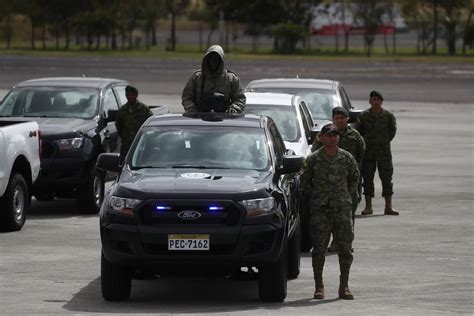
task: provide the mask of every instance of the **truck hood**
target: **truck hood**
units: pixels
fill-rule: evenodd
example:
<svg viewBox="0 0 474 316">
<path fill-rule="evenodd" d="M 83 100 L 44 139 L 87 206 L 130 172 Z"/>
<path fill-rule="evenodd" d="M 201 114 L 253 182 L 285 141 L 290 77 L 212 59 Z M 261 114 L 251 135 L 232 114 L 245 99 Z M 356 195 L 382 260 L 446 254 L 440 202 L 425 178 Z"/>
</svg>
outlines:
<svg viewBox="0 0 474 316">
<path fill-rule="evenodd" d="M 213 199 L 224 198 L 234 199 L 240 196 L 255 198 L 260 191 L 268 189 L 271 181 L 271 172 L 260 172 L 252 170 L 208 169 L 142 169 L 135 171 L 126 170 L 121 174 L 119 182 L 116 188 L 115 195 L 127 197 L 132 197 L 140 199 L 163 198 L 197 198 L 202 199 L 209 198 Z"/>
<path fill-rule="evenodd" d="M 43 136 L 44 137 L 59 135 L 78 132 L 86 132 L 91 129 L 95 128 L 97 124 L 96 120 L 92 119 L 66 118 L 54 118 L 50 117 L 46 118 L 40 117 L 9 117 L 8 120 L 29 121 L 34 121 L 38 123 Z"/>
</svg>

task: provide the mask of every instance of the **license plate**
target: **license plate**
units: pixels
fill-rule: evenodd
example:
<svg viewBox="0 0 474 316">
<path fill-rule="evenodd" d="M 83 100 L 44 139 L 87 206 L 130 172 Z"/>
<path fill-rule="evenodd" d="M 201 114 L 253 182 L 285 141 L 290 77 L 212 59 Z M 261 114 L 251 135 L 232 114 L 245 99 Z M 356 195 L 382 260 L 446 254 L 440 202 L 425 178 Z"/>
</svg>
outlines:
<svg viewBox="0 0 474 316">
<path fill-rule="evenodd" d="M 209 238 L 209 234 L 168 234 L 168 250 L 193 250 L 208 251 L 210 245 Z"/>
</svg>

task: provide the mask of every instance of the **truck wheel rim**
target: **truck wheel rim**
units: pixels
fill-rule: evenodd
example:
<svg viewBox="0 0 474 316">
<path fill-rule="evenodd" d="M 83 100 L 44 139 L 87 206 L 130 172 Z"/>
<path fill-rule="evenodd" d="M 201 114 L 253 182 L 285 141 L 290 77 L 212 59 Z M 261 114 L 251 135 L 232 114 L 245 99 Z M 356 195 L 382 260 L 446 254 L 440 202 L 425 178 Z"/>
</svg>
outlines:
<svg viewBox="0 0 474 316">
<path fill-rule="evenodd" d="M 16 186 L 14 191 L 13 198 L 13 207 L 14 217 L 15 221 L 20 222 L 22 219 L 24 211 L 25 205 L 24 191 L 22 187 L 20 186 Z"/>
<path fill-rule="evenodd" d="M 96 176 L 94 178 L 94 183 L 93 187 L 94 189 L 95 203 L 97 207 L 99 207 L 101 206 L 102 198 L 102 181 L 100 177 Z"/>
</svg>

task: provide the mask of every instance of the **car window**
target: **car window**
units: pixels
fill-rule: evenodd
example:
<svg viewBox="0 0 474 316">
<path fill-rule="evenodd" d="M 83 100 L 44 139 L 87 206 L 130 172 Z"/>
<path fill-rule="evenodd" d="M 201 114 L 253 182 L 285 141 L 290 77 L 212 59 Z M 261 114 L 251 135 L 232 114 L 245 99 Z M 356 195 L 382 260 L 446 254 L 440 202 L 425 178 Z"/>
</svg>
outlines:
<svg viewBox="0 0 474 316">
<path fill-rule="evenodd" d="M 345 91 L 345 89 L 341 86 L 339 89 L 339 93 L 340 93 L 344 109 L 345 107 L 348 112 L 351 108 L 352 110 L 352 104 L 351 106 L 350 100 Z"/>
<path fill-rule="evenodd" d="M 303 88 L 275 87 L 249 87 L 248 90 L 254 92 L 270 92 L 287 93 L 302 96 L 308 108 L 312 115 L 313 119 L 332 120 L 332 108 L 338 106 L 342 106 L 339 99 L 334 90 L 330 89 Z"/>
<path fill-rule="evenodd" d="M 241 131 L 234 128 L 214 128 L 200 126 L 184 127 L 146 127 L 133 151 L 131 164 L 133 168 L 178 168 L 183 167 L 239 169 L 258 170 L 267 170 L 270 166 L 267 144 L 263 129 L 245 128 Z"/>
<path fill-rule="evenodd" d="M 302 120 L 303 126 L 305 133 L 305 134 L 307 138 L 310 134 L 310 129 L 313 127 L 309 125 L 310 120 L 308 117 L 308 113 L 307 113 L 304 111 L 302 102 L 300 102 L 299 106 L 298 106 Z"/>
<path fill-rule="evenodd" d="M 269 131 L 272 138 L 272 141 L 274 149 L 276 156 L 277 166 L 281 166 L 283 163 L 283 156 L 286 152 L 286 148 L 283 140 L 275 123 L 271 122 L 269 125 Z"/>
<path fill-rule="evenodd" d="M 110 88 L 108 88 L 105 93 L 104 98 L 103 113 L 107 116 L 108 111 L 111 110 L 118 110 L 118 105 L 114 94 L 112 89 Z"/>
<path fill-rule="evenodd" d="M 127 103 L 127 99 L 125 93 L 125 85 L 119 85 L 114 88 L 120 104 L 119 105 L 121 106 Z"/>
<path fill-rule="evenodd" d="M 0 107 L 0 116 L 35 117 L 84 118 L 90 118 L 96 115 L 99 95 L 99 90 L 93 89 L 65 88 L 43 87 L 16 88 L 9 93 Z"/>
<path fill-rule="evenodd" d="M 295 108 L 292 106 L 264 105 L 265 104 L 247 104 L 244 110 L 244 114 L 252 114 L 271 117 L 274 121 L 281 135 L 285 141 L 294 142 L 298 142 L 301 137 L 300 128 L 297 119 L 297 114 Z"/>
</svg>

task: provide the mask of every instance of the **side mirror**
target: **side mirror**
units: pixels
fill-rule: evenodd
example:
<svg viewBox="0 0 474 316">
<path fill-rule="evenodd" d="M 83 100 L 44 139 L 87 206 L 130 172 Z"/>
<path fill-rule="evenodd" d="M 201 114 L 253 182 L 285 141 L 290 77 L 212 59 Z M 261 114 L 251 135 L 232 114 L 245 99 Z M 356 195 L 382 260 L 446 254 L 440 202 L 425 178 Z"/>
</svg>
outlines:
<svg viewBox="0 0 474 316">
<path fill-rule="evenodd" d="M 312 127 L 309 133 L 308 139 L 307 137 L 308 143 L 309 145 L 313 144 L 314 140 L 315 140 L 317 135 L 318 135 L 319 131 L 316 127 Z"/>
<path fill-rule="evenodd" d="M 98 157 L 96 165 L 96 168 L 108 171 L 115 172 L 119 172 L 121 171 L 120 160 L 120 154 L 116 153 L 103 153 L 98 156 Z"/>
<path fill-rule="evenodd" d="M 355 123 L 357 120 L 359 116 L 362 111 L 360 110 L 355 109 L 351 109 L 349 112 L 349 118 L 348 123 Z"/>
<path fill-rule="evenodd" d="M 288 156 L 290 155 L 284 155 L 283 160 L 283 166 L 281 170 L 281 174 L 286 174 L 299 172 L 303 165 L 304 160 L 304 156 L 294 155 Z"/>
<path fill-rule="evenodd" d="M 106 122 L 112 122 L 116 121 L 116 117 L 117 117 L 118 110 L 108 110 L 107 115 Z"/>
</svg>

